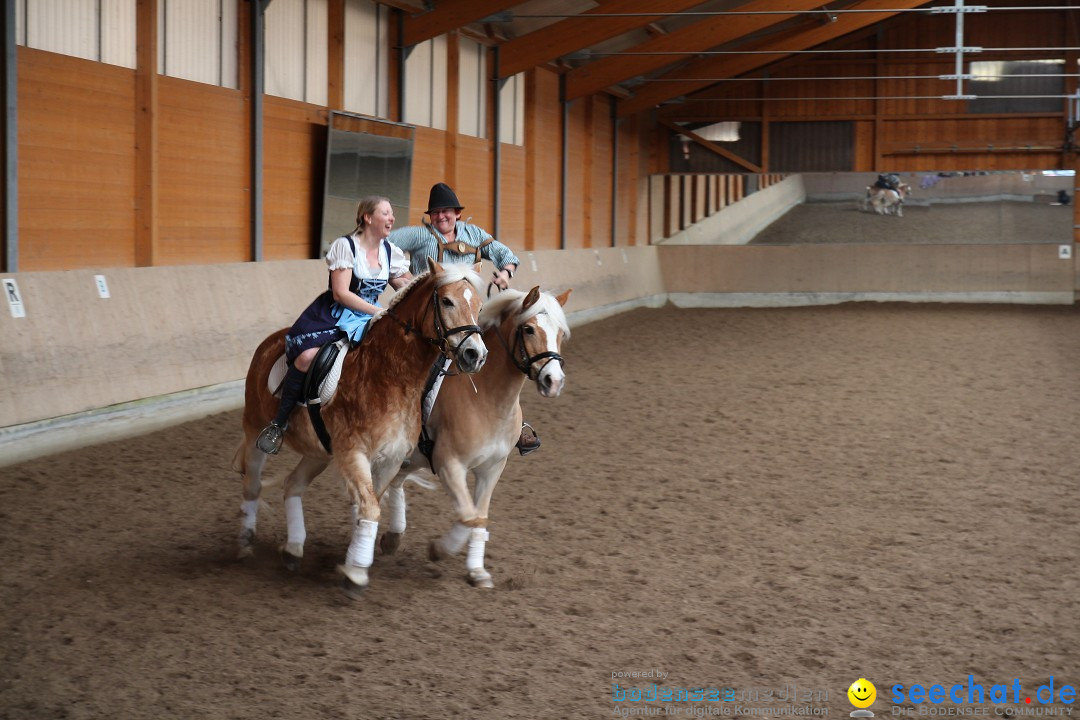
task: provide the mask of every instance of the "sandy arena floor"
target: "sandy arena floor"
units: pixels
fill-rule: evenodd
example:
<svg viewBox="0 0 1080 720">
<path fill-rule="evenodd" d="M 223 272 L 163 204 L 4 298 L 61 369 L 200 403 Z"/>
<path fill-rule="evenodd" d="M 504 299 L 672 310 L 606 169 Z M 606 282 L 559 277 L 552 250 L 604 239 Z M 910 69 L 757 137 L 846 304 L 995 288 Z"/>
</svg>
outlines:
<svg viewBox="0 0 1080 720">
<path fill-rule="evenodd" d="M 855 243 L 977 244 L 1026 242 L 1037 243 L 1071 243 L 1074 207 L 1027 202 L 1009 201 L 928 205 L 916 196 L 903 209 L 903 217 L 883 216 L 859 211 L 853 202 L 799 204 L 758 234 L 752 244 Z"/>
<path fill-rule="evenodd" d="M 1057 688 L 1080 685 L 1080 563 L 1077 410 L 1080 405 L 1080 310 L 1070 307 L 860 305 L 793 309 L 639 310 L 576 329 L 566 348 L 569 387 L 559 399 L 544 400 L 527 388 L 526 413 L 545 443 L 535 456 L 512 459 L 494 498 L 488 559 L 498 587 L 485 593 L 465 584 L 463 559 L 439 565 L 426 560 L 426 543 L 450 524 L 443 491 L 410 490 L 410 526 L 397 556 L 376 558 L 371 587 L 362 601 L 349 601 L 335 586 L 334 566 L 345 557 L 348 511 L 339 477 L 330 469 L 307 494 L 308 545 L 304 568 L 295 576 L 279 568 L 275 552 L 285 533 L 279 490 L 266 492 L 256 559 L 233 562 L 240 480 L 227 469 L 240 432 L 238 410 L 158 433 L 0 469 L 0 540 L 4 559 L 0 589 L 0 718 L 223 718 L 603 718 L 622 710 L 748 716 L 752 706 L 780 716 L 789 687 L 798 685 L 798 706 L 841 720 L 852 710 L 845 689 L 862 676 L 878 685 L 877 718 L 894 717 L 888 697 L 894 684 L 1021 683 L 1026 696 L 1054 676 Z M 735 702 L 614 703 L 613 686 L 647 689 L 653 681 L 667 687 L 732 687 Z M 667 674 L 659 679 L 613 677 L 645 670 Z M 270 466 L 281 479 L 289 464 L 285 455 Z"/>
</svg>

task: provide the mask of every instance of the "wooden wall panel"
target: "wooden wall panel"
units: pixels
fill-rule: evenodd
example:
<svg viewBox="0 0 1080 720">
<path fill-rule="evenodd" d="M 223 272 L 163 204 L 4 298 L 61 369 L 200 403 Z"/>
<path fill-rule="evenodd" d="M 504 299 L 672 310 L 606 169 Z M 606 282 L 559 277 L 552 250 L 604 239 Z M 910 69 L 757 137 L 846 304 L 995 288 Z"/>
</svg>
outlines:
<svg viewBox="0 0 1080 720">
<path fill-rule="evenodd" d="M 305 259 L 316 257 L 319 244 L 326 148 L 325 113 L 317 106 L 281 98 L 266 96 L 264 104 L 264 161 L 263 246 L 265 260 Z M 341 228 L 340 233 L 348 232 L 352 228 Z"/>
<path fill-rule="evenodd" d="M 566 217 L 566 249 L 572 249 L 588 247 L 583 232 L 587 208 L 585 204 L 586 180 L 584 176 L 585 154 L 592 151 L 586 126 L 586 104 L 588 97 L 571 103 L 568 118 L 568 143 L 566 181 L 566 206 L 564 210 Z"/>
<path fill-rule="evenodd" d="M 721 82 L 680 102 L 660 108 L 658 115 L 665 120 L 703 123 L 727 119 L 774 124 L 786 121 L 849 120 L 856 124 L 855 147 L 836 156 L 836 170 L 846 169 L 844 158 L 852 157 L 858 170 L 984 170 L 1065 168 L 1069 162 L 1061 151 L 1064 111 L 1003 116 L 971 113 L 967 102 L 942 98 L 957 93 L 957 81 L 938 79 L 940 75 L 955 73 L 955 55 L 934 53 L 934 48 L 955 45 L 956 15 L 948 14 L 905 13 L 862 33 L 853 34 L 827 46 L 846 51 L 844 55 L 794 56 L 768 68 L 769 81 Z M 964 45 L 986 48 L 1060 48 L 1075 45 L 1076 34 L 1071 11 L 1017 10 L 965 15 Z M 989 50 L 965 55 L 965 70 L 974 61 L 1067 57 L 1064 51 L 1007 52 Z M 946 141 L 961 147 L 981 145 L 986 151 L 950 154 L 911 151 L 917 143 L 925 146 Z M 1056 146 L 1060 152 L 1042 151 L 1038 146 Z M 877 75 L 877 80 L 843 79 Z M 1034 148 L 1008 151 L 1001 148 L 1029 146 Z M 822 96 L 833 100 L 806 100 Z M 763 95 L 774 100 L 755 101 Z M 865 97 L 879 100 L 844 100 Z M 660 142 L 655 148 L 667 152 Z M 929 52 L 907 52 L 923 48 Z"/>
<path fill-rule="evenodd" d="M 395 218 L 395 224 L 399 227 L 411 224 L 420 224 L 424 216 L 431 188 L 435 183 L 447 181 L 445 156 L 446 144 L 446 132 L 430 128 L 417 126 L 415 132 L 412 167 L 410 210 L 408 218 Z M 459 196 L 459 201 L 466 204 L 470 202 L 461 188 L 454 188 Z"/>
<path fill-rule="evenodd" d="M 641 152 L 637 118 L 621 118 L 617 122 L 618 142 L 618 173 L 616 180 L 618 187 L 618 196 L 615 216 L 616 228 L 615 233 L 617 246 L 632 246 L 638 244 L 648 244 L 650 216 L 651 211 L 648 187 L 648 173 L 642 166 L 642 159 L 646 154 Z"/>
<path fill-rule="evenodd" d="M 609 99 L 604 97 L 592 98 L 595 102 L 592 123 L 592 147 L 587 150 L 591 153 L 591 187 L 589 212 L 591 216 L 589 226 L 591 236 L 588 241 L 590 247 L 611 247 L 612 171 L 612 148 L 613 128 L 611 120 L 611 107 Z"/>
<path fill-rule="evenodd" d="M 458 135 L 456 156 L 458 185 L 455 189 L 459 200 L 465 207 L 462 213 L 462 220 L 471 218 L 471 222 L 492 233 L 494 217 L 492 210 L 492 186 L 493 164 L 492 141 L 464 135 Z"/>
<path fill-rule="evenodd" d="M 132 70 L 19 46 L 17 50 L 18 88 L 19 269 L 23 271 L 65 270 L 94 267 L 130 267 L 135 265 L 135 211 L 134 74 Z"/>
<path fill-rule="evenodd" d="M 526 151 L 523 146 L 504 144 L 501 148 L 499 227 L 498 239 L 506 244 L 517 253 L 525 248 L 525 169 Z M 488 229 L 494 233 L 494 228 Z"/>
<path fill-rule="evenodd" d="M 160 264 L 173 265 L 246 261 L 250 259 L 249 165 L 244 149 L 249 141 L 243 97 L 238 91 L 162 76 L 159 80 L 159 202 Z"/>
<path fill-rule="evenodd" d="M 559 249 L 560 245 L 559 230 L 561 157 L 561 107 L 559 99 L 559 80 L 556 74 L 544 69 L 533 69 L 526 74 L 525 120 L 526 152 L 526 245 L 523 250 Z"/>
</svg>

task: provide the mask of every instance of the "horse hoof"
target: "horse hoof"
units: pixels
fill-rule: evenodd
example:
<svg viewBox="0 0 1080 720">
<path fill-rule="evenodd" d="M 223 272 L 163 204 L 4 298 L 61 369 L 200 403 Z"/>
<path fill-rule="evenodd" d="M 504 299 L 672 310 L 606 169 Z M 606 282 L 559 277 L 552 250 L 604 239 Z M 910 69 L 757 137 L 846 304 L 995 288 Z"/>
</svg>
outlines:
<svg viewBox="0 0 1080 720">
<path fill-rule="evenodd" d="M 385 555 L 392 555 L 398 550 L 402 537 L 402 533 L 384 532 L 380 540 L 380 550 Z"/>
<path fill-rule="evenodd" d="M 298 572 L 300 568 L 302 557 L 294 554 L 283 548 L 281 552 L 281 557 L 284 567 L 290 572 Z"/>
<path fill-rule="evenodd" d="M 365 585 L 360 585 L 353 582 L 347 577 L 343 576 L 340 581 L 340 587 L 344 594 L 352 600 L 360 600 L 368 587 Z"/>
<path fill-rule="evenodd" d="M 452 555 L 444 549 L 438 540 L 433 540 L 429 543 L 428 554 L 429 560 L 436 562 L 440 562 L 448 559 L 452 557 Z"/>
<path fill-rule="evenodd" d="M 362 596 L 368 585 L 368 577 L 367 568 L 339 565 L 338 570 L 342 575 L 340 587 L 345 594 L 352 599 L 357 600 Z"/>
<path fill-rule="evenodd" d="M 493 589 L 494 585 L 492 577 L 485 569 L 478 571 L 470 571 L 467 575 L 468 582 L 475 588 L 486 589 Z"/>
<path fill-rule="evenodd" d="M 242 545 L 238 550 L 236 558 L 239 562 L 250 558 L 254 556 L 254 548 L 250 545 Z"/>
</svg>

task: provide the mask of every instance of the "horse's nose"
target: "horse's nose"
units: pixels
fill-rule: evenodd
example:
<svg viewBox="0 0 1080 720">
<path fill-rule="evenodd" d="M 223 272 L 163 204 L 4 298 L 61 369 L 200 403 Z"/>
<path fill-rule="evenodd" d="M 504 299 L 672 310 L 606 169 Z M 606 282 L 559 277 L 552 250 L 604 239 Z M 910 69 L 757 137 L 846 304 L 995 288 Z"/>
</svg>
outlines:
<svg viewBox="0 0 1080 720">
<path fill-rule="evenodd" d="M 564 378 L 561 374 L 547 373 L 542 376 L 539 389 L 542 395 L 546 397 L 555 397 L 560 394 L 564 384 Z"/>
<path fill-rule="evenodd" d="M 458 364 L 464 372 L 471 373 L 479 371 L 485 363 L 487 355 L 486 347 L 482 343 L 478 349 L 474 344 L 469 344 L 461 349 L 458 358 Z"/>
</svg>

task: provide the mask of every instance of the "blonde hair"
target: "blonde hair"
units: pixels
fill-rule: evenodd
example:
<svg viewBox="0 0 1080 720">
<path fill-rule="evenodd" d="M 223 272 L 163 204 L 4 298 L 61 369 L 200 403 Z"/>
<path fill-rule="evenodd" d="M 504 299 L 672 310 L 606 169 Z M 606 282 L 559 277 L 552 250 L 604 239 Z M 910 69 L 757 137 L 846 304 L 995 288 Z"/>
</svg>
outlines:
<svg viewBox="0 0 1080 720">
<path fill-rule="evenodd" d="M 366 226 L 364 215 L 372 214 L 380 203 L 385 202 L 392 205 L 390 199 L 384 196 L 370 195 L 360 199 L 358 203 L 356 217 L 356 226 L 351 234 L 357 234 L 362 233 Z"/>
</svg>

